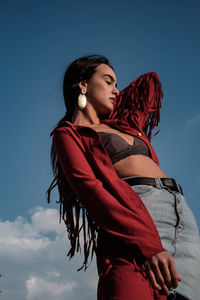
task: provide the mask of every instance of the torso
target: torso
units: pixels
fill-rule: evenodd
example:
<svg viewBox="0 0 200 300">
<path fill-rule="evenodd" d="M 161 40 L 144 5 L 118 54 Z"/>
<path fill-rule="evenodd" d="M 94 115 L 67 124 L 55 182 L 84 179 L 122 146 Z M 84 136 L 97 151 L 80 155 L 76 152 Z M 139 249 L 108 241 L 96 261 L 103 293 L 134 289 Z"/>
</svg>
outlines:
<svg viewBox="0 0 200 300">
<path fill-rule="evenodd" d="M 151 177 L 155 178 L 156 177 L 167 177 L 166 175 L 158 165 L 150 158 L 146 156 L 142 155 L 131 155 L 113 164 L 113 166 L 119 177 L 123 178 L 124 177 L 132 176 Z M 124 133 L 115 129 L 104 124 L 103 124 L 99 126 L 90 126 L 91 128 L 97 132 L 106 132 L 113 133 L 117 134 L 123 138 L 128 144 L 133 145 L 134 141 L 134 136 Z"/>
</svg>

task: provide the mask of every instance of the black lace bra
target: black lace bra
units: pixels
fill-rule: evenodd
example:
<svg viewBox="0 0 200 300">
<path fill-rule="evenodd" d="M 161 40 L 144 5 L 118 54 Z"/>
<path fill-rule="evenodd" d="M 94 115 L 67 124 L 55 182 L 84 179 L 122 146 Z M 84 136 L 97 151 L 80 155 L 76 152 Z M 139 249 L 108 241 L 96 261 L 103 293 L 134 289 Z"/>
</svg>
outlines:
<svg viewBox="0 0 200 300">
<path fill-rule="evenodd" d="M 109 156 L 110 156 L 112 163 L 113 164 L 121 160 L 122 159 L 127 157 L 131 155 L 138 155 L 138 154 L 151 157 L 150 156 L 150 152 L 148 147 L 144 141 L 134 136 L 134 141 L 133 145 L 128 144 L 122 137 L 117 134 L 113 133 L 105 132 L 98 132 L 101 138 L 103 144 L 107 151 Z"/>
</svg>

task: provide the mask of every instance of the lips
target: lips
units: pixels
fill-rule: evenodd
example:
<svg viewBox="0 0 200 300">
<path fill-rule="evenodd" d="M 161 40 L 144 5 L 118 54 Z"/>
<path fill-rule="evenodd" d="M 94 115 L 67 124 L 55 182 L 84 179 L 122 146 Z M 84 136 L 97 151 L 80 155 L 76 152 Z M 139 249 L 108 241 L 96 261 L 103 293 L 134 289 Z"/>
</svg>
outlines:
<svg viewBox="0 0 200 300">
<path fill-rule="evenodd" d="M 116 100 L 116 98 L 110 98 L 110 99 L 114 104 Z"/>
</svg>

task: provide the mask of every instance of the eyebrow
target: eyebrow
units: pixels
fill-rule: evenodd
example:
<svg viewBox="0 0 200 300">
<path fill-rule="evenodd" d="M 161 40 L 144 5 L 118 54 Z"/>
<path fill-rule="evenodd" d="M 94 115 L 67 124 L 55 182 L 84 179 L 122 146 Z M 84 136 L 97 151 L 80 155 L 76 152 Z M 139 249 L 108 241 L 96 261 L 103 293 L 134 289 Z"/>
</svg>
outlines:
<svg viewBox="0 0 200 300">
<path fill-rule="evenodd" d="M 115 80 L 112 75 L 108 74 L 104 74 L 103 76 L 107 76 L 112 80 L 110 81 L 115 82 Z M 117 81 L 115 85 L 117 88 Z"/>
</svg>

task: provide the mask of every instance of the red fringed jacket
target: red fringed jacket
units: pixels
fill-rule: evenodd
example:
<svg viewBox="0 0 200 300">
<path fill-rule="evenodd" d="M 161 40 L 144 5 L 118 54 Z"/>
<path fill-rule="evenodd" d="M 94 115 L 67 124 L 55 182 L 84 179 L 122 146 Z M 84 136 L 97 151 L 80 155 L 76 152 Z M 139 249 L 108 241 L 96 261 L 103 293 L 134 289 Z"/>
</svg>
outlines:
<svg viewBox="0 0 200 300">
<path fill-rule="evenodd" d="M 147 259 L 160 252 L 165 250 L 162 246 L 159 235 L 153 221 L 141 199 L 127 183 L 119 178 L 105 149 L 97 132 L 88 127 L 75 125 L 67 121 L 65 121 L 52 132 L 53 138 L 53 142 L 57 156 L 66 178 L 71 188 L 94 222 L 109 235 L 113 237 L 131 249 L 138 247 L 142 255 Z M 108 119 L 102 119 L 101 122 L 120 131 L 136 136 L 145 141 L 150 150 L 151 156 L 155 163 L 159 164 L 158 159 L 149 141 L 153 127 L 159 122 L 159 111 L 161 103 L 162 92 L 159 77 L 154 73 L 147 73 L 134 80 L 129 86 L 120 93 L 116 106 Z M 150 112 L 153 112 L 149 124 L 147 122 Z M 147 124 L 149 129 L 148 138 L 143 131 L 147 132 Z"/>
</svg>

